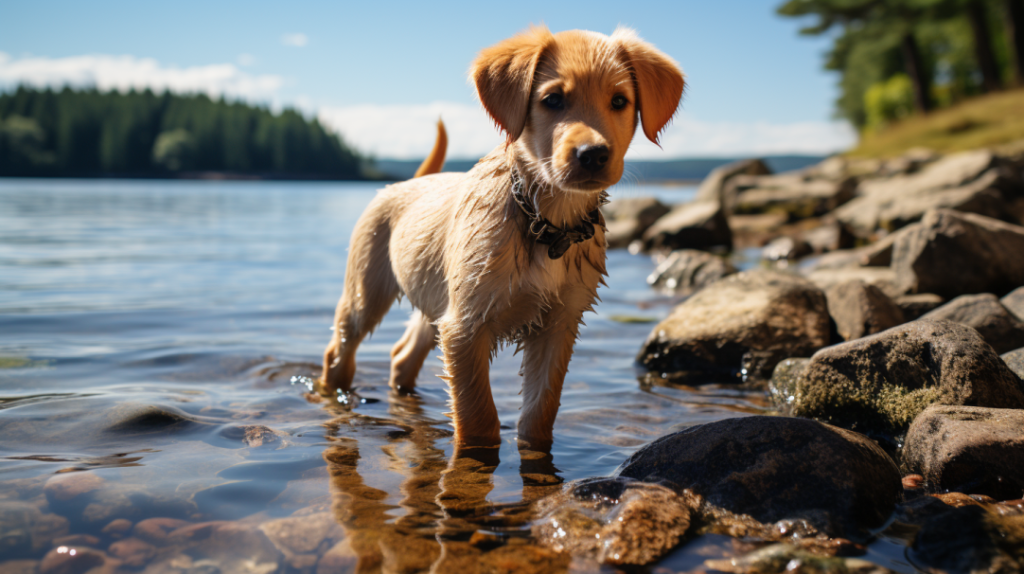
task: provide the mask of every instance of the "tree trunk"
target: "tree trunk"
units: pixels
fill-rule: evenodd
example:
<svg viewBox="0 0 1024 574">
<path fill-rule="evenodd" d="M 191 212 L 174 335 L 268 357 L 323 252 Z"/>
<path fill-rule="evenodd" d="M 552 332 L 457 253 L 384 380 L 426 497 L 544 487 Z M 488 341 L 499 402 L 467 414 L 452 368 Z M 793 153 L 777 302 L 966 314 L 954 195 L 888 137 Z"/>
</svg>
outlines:
<svg viewBox="0 0 1024 574">
<path fill-rule="evenodd" d="M 931 109 L 930 100 L 930 78 L 924 73 L 923 64 L 916 40 L 912 33 L 906 33 L 902 40 L 902 54 L 906 71 L 911 80 L 914 92 L 915 107 L 919 113 L 926 113 Z"/>
<path fill-rule="evenodd" d="M 1014 74 L 1015 83 L 1019 85 L 1024 83 L 1024 0 L 1003 0 L 1006 11 L 1006 24 L 1009 47 Z"/>
<path fill-rule="evenodd" d="M 976 0 L 968 3 L 967 14 L 973 30 L 975 54 L 982 75 L 983 85 L 983 90 L 987 92 L 995 91 L 1001 88 L 999 73 L 991 45 L 991 37 L 984 7 L 980 1 Z"/>
</svg>

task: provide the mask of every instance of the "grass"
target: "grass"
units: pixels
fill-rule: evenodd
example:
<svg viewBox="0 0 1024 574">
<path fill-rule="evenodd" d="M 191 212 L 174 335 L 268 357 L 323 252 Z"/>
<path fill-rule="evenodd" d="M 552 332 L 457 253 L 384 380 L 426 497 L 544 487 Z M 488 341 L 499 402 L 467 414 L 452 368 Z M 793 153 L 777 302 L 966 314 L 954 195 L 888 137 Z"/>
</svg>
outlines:
<svg viewBox="0 0 1024 574">
<path fill-rule="evenodd" d="M 1024 139 L 1024 89 L 1018 88 L 969 99 L 952 107 L 909 118 L 875 132 L 863 134 L 858 146 L 847 152 L 847 156 L 861 158 L 885 158 L 897 156 L 912 148 L 923 147 L 942 153 L 1001 146 Z"/>
</svg>

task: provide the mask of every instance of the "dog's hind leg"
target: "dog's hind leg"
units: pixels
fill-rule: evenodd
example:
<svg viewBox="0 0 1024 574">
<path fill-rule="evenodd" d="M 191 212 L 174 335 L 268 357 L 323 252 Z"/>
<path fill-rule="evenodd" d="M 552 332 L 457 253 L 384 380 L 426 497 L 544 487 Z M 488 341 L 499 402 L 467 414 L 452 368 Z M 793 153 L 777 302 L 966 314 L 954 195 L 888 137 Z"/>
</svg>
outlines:
<svg viewBox="0 0 1024 574">
<path fill-rule="evenodd" d="M 320 381 L 320 391 L 350 390 L 355 371 L 355 355 L 359 344 L 381 321 L 399 294 L 399 286 L 392 269 L 389 254 L 390 229 L 384 204 L 374 200 L 360 219 L 353 233 L 349 253 L 343 294 L 336 309 L 333 328 L 334 334 L 324 353 L 322 377 Z"/>
<path fill-rule="evenodd" d="M 410 318 L 407 329 L 401 338 L 391 350 L 390 386 L 397 390 L 412 390 L 416 384 L 416 378 L 430 351 L 435 347 L 437 338 L 437 328 L 419 310 L 415 310 Z"/>
</svg>

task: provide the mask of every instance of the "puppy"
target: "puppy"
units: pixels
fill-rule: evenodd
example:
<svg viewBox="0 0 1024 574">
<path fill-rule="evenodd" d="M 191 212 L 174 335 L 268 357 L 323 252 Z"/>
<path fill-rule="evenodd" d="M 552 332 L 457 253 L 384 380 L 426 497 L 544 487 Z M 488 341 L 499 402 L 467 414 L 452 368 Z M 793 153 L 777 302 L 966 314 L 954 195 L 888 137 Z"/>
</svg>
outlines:
<svg viewBox="0 0 1024 574">
<path fill-rule="evenodd" d="M 605 271 L 605 236 L 599 206 L 623 172 L 623 158 L 638 125 L 653 143 L 675 113 L 684 89 L 684 77 L 676 63 L 627 29 L 619 28 L 610 37 L 587 31 L 550 32 L 545 27 L 536 27 L 481 52 L 469 71 L 481 103 L 508 139 L 468 172 L 427 175 L 383 188 L 359 219 L 351 240 L 343 293 L 336 310 L 334 334 L 324 354 L 321 391 L 349 390 L 354 375 L 356 348 L 376 326 L 396 299 L 404 294 L 416 308 L 405 333 L 391 351 L 390 385 L 397 389 L 412 389 L 423 362 L 436 343 L 441 346 L 457 447 L 499 444 L 499 421 L 489 385 L 489 361 L 500 346 L 514 341 L 522 351 L 523 405 L 517 435 L 533 448 L 549 448 L 563 382 L 584 311 L 591 310 Z M 443 163 L 444 145 L 425 162 L 421 172 L 438 171 Z"/>
</svg>

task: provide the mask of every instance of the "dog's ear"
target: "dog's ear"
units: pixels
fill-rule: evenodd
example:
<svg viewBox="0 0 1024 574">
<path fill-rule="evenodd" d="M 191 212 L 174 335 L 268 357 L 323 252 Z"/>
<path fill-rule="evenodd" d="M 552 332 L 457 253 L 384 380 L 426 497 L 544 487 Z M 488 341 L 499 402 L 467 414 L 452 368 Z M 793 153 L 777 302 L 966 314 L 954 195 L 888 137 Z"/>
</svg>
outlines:
<svg viewBox="0 0 1024 574">
<path fill-rule="evenodd" d="M 685 86 L 684 75 L 677 64 L 669 57 L 638 37 L 634 31 L 628 28 L 618 27 L 610 38 L 616 42 L 627 58 L 635 78 L 637 93 L 637 107 L 640 113 L 644 133 L 649 140 L 656 144 L 660 133 L 675 114 L 680 102 Z"/>
<path fill-rule="evenodd" d="M 542 25 L 532 27 L 528 30 L 487 49 L 482 50 L 470 68 L 470 76 L 476 88 L 479 99 L 487 112 L 499 128 L 506 132 L 509 143 L 518 139 L 526 124 L 535 69 L 545 49 L 553 42 L 554 38 L 548 29 Z"/>
</svg>

